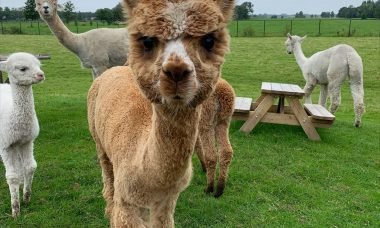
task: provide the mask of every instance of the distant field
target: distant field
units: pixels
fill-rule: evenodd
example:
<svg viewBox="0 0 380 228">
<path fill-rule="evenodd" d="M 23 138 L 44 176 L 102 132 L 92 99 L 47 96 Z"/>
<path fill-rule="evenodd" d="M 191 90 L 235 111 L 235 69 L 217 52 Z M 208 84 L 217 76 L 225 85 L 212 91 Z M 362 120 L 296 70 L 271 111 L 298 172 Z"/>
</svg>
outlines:
<svg viewBox="0 0 380 228">
<path fill-rule="evenodd" d="M 196 157 L 193 158 L 194 173 L 190 186 L 180 195 L 175 212 L 176 228 L 234 228 L 267 227 L 380 227 L 380 107 L 379 102 L 380 80 L 379 67 L 380 37 L 309 37 L 302 43 L 306 56 L 339 43 L 351 44 L 363 58 L 366 113 L 363 117 L 363 127 L 358 129 L 353 126 L 354 117 L 353 104 L 348 83 L 344 83 L 342 90 L 342 103 L 336 114 L 336 121 L 330 129 L 317 129 L 322 140 L 318 142 L 309 141 L 301 127 L 261 123 L 248 135 L 239 132 L 243 121 L 231 121 L 230 134 L 234 154 L 224 195 L 217 199 L 204 193 L 206 178 Z M 109 227 L 108 219 L 104 217 L 104 201 L 102 195 L 101 173 L 95 150 L 95 145 L 88 131 L 86 97 L 92 81 L 91 70 L 81 68 L 77 57 L 66 49 L 51 35 L 0 35 L 0 54 L 21 51 L 50 54 L 52 59 L 43 61 L 42 69 L 46 72 L 46 81 L 34 87 L 35 102 L 41 130 L 35 144 L 35 155 L 38 165 L 33 184 L 33 192 L 30 205 L 22 204 L 20 217 L 15 221 L 10 215 L 11 211 L 9 191 L 4 175 L 4 167 L 0 161 L 0 227 Z M 285 37 L 231 38 L 231 52 L 227 55 L 223 70 L 223 76 L 234 88 L 237 96 L 244 96 L 256 99 L 260 94 L 260 86 L 262 81 L 273 82 L 294 83 L 303 87 L 304 80 L 293 56 L 286 54 L 284 46 Z M 318 101 L 318 87 L 313 95 L 313 102 Z"/>
<path fill-rule="evenodd" d="M 318 36 L 344 37 L 351 36 L 361 37 L 372 36 L 380 36 L 380 20 L 352 20 L 352 21 L 344 19 L 274 19 L 272 20 L 260 20 L 238 21 L 232 21 L 229 26 L 230 31 L 232 38 L 237 36 L 242 37 L 279 37 L 283 36 L 288 32 L 301 35 Z M 0 34 L 17 34 L 42 35 L 52 34 L 51 33 L 46 23 L 42 21 L 35 21 L 33 22 L 1 22 Z M 66 25 L 72 32 L 81 33 L 92 29 L 104 27 L 110 27 L 114 28 L 126 26 L 124 25 L 115 24 L 109 25 L 105 23 L 94 21 L 96 22 L 80 22 L 76 23 L 72 22 Z"/>
</svg>

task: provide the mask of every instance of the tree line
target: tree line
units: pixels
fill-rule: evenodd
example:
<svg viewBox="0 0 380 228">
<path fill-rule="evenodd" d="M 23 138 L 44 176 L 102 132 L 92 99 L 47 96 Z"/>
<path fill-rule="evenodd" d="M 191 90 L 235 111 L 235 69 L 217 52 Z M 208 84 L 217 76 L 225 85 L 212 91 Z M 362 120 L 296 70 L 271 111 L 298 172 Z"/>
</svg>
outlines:
<svg viewBox="0 0 380 228">
<path fill-rule="evenodd" d="M 371 18 L 380 18 L 380 0 L 372 1 L 374 0 L 367 0 L 363 1 L 361 5 L 357 7 L 351 5 L 347 7 L 342 7 L 336 15 L 333 11 L 329 12 L 323 12 L 319 15 L 308 15 L 313 18 L 318 16 L 322 18 L 332 18 L 336 17 L 341 18 L 360 18 L 364 19 Z M 250 19 L 253 15 L 254 9 L 254 5 L 250 2 L 243 2 L 242 4 L 236 5 L 235 10 L 235 19 L 241 20 Z M 295 13 L 294 18 L 307 18 L 303 11 L 300 11 Z M 273 18 L 277 18 L 277 14 L 271 17 Z"/>
<path fill-rule="evenodd" d="M 67 23 L 71 21 L 80 21 L 96 19 L 110 24 L 119 21 L 124 21 L 124 16 L 121 4 L 120 3 L 111 9 L 107 8 L 102 9 L 98 9 L 95 13 L 91 12 L 75 12 L 75 6 L 71 1 L 67 1 L 62 6 L 63 10 L 58 13 L 63 20 Z M 310 15 L 310 17 L 335 18 L 335 16 L 339 18 L 360 18 L 364 19 L 371 18 L 380 18 L 380 0 L 365 0 L 359 7 L 349 6 L 340 8 L 338 13 L 336 15 L 333 11 L 329 12 L 323 12 L 319 15 Z M 22 19 L 31 20 L 35 20 L 39 18 L 38 14 L 35 10 L 35 0 L 26 0 L 25 6 L 17 9 L 15 8 L 3 7 L 5 8 L 0 7 L 0 20 L 18 20 Z M 254 4 L 248 1 L 236 6 L 234 18 L 238 20 L 244 20 L 253 17 L 254 9 Z M 295 14 L 295 18 L 304 18 L 307 16 L 301 11 L 300 11 Z"/>
</svg>

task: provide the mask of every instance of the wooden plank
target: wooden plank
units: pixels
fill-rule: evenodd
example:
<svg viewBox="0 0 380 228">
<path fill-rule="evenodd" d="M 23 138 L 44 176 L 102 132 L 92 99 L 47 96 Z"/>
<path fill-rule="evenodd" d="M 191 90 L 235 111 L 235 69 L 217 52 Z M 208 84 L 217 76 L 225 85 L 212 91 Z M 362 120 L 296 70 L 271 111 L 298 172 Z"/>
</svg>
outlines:
<svg viewBox="0 0 380 228">
<path fill-rule="evenodd" d="M 236 97 L 235 100 L 235 104 L 234 111 L 237 112 L 244 112 L 248 113 L 250 111 L 252 102 L 252 98 L 240 97 Z"/>
<path fill-rule="evenodd" d="M 289 85 L 294 92 L 295 93 L 299 95 L 305 96 L 303 95 L 305 94 L 303 89 L 297 85 L 293 84 L 289 84 Z"/>
<path fill-rule="evenodd" d="M 305 95 L 302 89 L 297 85 L 292 84 L 276 83 L 268 83 L 266 82 L 262 84 L 262 93 L 272 94 L 283 95 L 293 96 L 302 97 Z"/>
<path fill-rule="evenodd" d="M 240 129 L 240 131 L 242 131 L 246 133 L 249 133 L 257 124 L 266 113 L 272 105 L 274 100 L 274 97 L 270 95 L 266 95 L 263 100 L 258 106 L 255 111 L 251 112 L 250 111 L 249 117 L 247 120 Z"/>
<path fill-rule="evenodd" d="M 292 125 L 300 125 L 295 115 L 288 114 L 270 113 L 266 113 L 263 117 L 260 122 L 277 124 Z"/>
<path fill-rule="evenodd" d="M 327 120 L 334 120 L 335 118 L 336 117 L 327 110 L 327 109 L 322 106 L 318 104 L 304 104 L 305 109 L 314 119 Z"/>
<path fill-rule="evenodd" d="M 300 102 L 299 99 L 294 98 L 290 97 L 287 97 L 287 100 L 295 115 L 298 120 L 304 131 L 307 135 L 309 139 L 319 141 L 320 137 L 310 119 L 309 119 L 307 114 Z"/>
<path fill-rule="evenodd" d="M 284 91 L 283 91 L 280 83 L 271 83 L 272 91 L 272 93 L 281 94 L 283 94 Z"/>
<path fill-rule="evenodd" d="M 267 93 L 271 93 L 272 91 L 271 83 L 266 82 L 262 82 L 261 91 Z"/>
</svg>

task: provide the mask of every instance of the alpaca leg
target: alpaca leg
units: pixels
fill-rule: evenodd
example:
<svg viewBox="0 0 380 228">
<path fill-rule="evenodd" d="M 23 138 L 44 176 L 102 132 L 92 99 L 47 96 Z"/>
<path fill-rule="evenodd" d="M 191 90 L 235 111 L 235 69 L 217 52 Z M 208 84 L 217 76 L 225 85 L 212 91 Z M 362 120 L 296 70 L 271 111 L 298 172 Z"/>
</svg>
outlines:
<svg viewBox="0 0 380 228">
<path fill-rule="evenodd" d="M 328 94 L 328 90 L 327 85 L 321 85 L 320 87 L 320 91 L 319 104 L 324 107 L 326 107 L 327 100 Z"/>
<path fill-rule="evenodd" d="M 2 159 L 5 167 L 6 173 L 6 177 L 7 183 L 9 187 L 11 199 L 12 216 L 17 217 L 20 213 L 19 189 L 19 187 L 21 183 L 21 179 L 20 174 L 18 171 L 21 170 L 21 162 L 19 156 L 19 154 L 15 147 L 11 147 L 4 150 L 2 154 L 3 155 Z"/>
<path fill-rule="evenodd" d="M 334 114 L 338 108 L 341 102 L 340 84 L 337 85 L 333 84 L 334 85 L 329 84 L 328 90 L 329 92 L 331 101 L 330 110 L 331 113 Z"/>
<path fill-rule="evenodd" d="M 360 127 L 361 125 L 361 119 L 363 114 L 365 110 L 363 98 L 364 98 L 364 92 L 362 80 L 358 82 L 350 82 L 350 86 L 353 99 L 354 103 L 355 119 L 354 127 Z"/>
<path fill-rule="evenodd" d="M 122 202 L 122 200 L 117 200 L 117 203 L 115 200 L 114 206 L 112 210 L 112 216 L 110 219 L 111 227 L 119 228 L 145 228 L 144 222 L 139 216 L 140 211 L 137 207 L 125 202 Z"/>
<path fill-rule="evenodd" d="M 195 151 L 199 160 L 200 160 L 201 165 L 203 172 L 206 172 L 206 168 L 204 154 L 201 142 L 200 136 L 198 136 L 197 141 L 195 147 Z"/>
<path fill-rule="evenodd" d="M 231 162 L 233 154 L 233 150 L 229 140 L 229 119 L 218 124 L 216 128 L 216 138 L 218 142 L 219 148 L 219 167 L 220 165 L 219 172 L 219 177 L 216 191 L 214 196 L 217 197 L 221 196 L 223 193 L 228 174 L 229 166 Z"/>
<path fill-rule="evenodd" d="M 99 162 L 102 170 L 103 188 L 103 196 L 106 202 L 106 206 L 105 213 L 110 219 L 113 216 L 111 215 L 114 203 L 113 201 L 114 193 L 114 180 L 113 167 L 108 157 L 100 145 L 97 144 L 97 149 Z"/>
<path fill-rule="evenodd" d="M 163 227 L 167 228 L 174 227 L 174 219 L 173 217 L 175 209 L 177 199 L 178 199 L 179 194 L 175 194 L 174 196 L 170 196 L 167 198 L 158 203 L 155 203 L 152 208 L 151 213 L 151 227 L 154 228 L 158 228 Z"/>
<path fill-rule="evenodd" d="M 316 85 L 317 84 L 315 79 L 310 79 L 312 80 L 307 81 L 304 87 L 305 97 L 305 103 L 310 104 L 312 103 L 311 94 Z"/>
<path fill-rule="evenodd" d="M 32 188 L 32 183 L 35 170 L 37 168 L 37 164 L 34 158 L 33 153 L 33 142 L 31 142 L 24 145 L 20 146 L 20 151 L 22 155 L 23 168 L 24 172 L 24 180 L 23 195 L 23 199 L 25 203 L 29 203 L 31 198 Z"/>
<path fill-rule="evenodd" d="M 206 193 L 209 193 L 214 192 L 214 182 L 216 167 L 217 162 L 217 158 L 215 140 L 215 130 L 212 128 L 207 131 L 201 133 L 202 138 L 201 139 L 201 145 L 203 149 L 205 157 L 206 169 L 207 182 L 207 186 L 205 190 Z"/>
</svg>

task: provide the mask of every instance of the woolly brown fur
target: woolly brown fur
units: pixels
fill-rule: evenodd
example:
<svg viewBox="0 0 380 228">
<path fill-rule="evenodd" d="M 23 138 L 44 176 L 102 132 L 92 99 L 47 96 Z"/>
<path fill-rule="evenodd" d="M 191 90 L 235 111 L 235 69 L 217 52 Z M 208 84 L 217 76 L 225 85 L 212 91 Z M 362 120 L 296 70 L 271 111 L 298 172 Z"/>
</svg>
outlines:
<svg viewBox="0 0 380 228">
<path fill-rule="evenodd" d="M 174 227 L 173 217 L 178 196 L 188 185 L 191 179 L 192 171 L 191 157 L 196 143 L 203 102 L 209 98 L 214 91 L 220 76 L 225 53 L 229 50 L 229 37 L 226 28 L 226 23 L 233 10 L 233 1 L 221 0 L 170 1 L 124 0 L 125 11 L 129 13 L 129 66 L 114 67 L 106 71 L 94 82 L 88 93 L 88 114 L 89 128 L 96 145 L 97 153 L 102 170 L 103 184 L 103 195 L 106 201 L 106 214 L 110 217 L 112 227 Z M 175 56 L 164 62 L 164 51 L 167 43 L 179 39 L 192 63 L 185 63 Z M 203 37 L 212 35 L 214 44 L 211 50 L 206 50 L 202 43 Z M 187 72 L 177 81 L 172 81 L 178 77 L 178 72 Z M 175 12 L 176 8 L 186 12 L 185 16 Z M 152 48 L 146 48 L 147 39 Z M 186 27 L 177 27 L 185 23 Z"/>
</svg>

